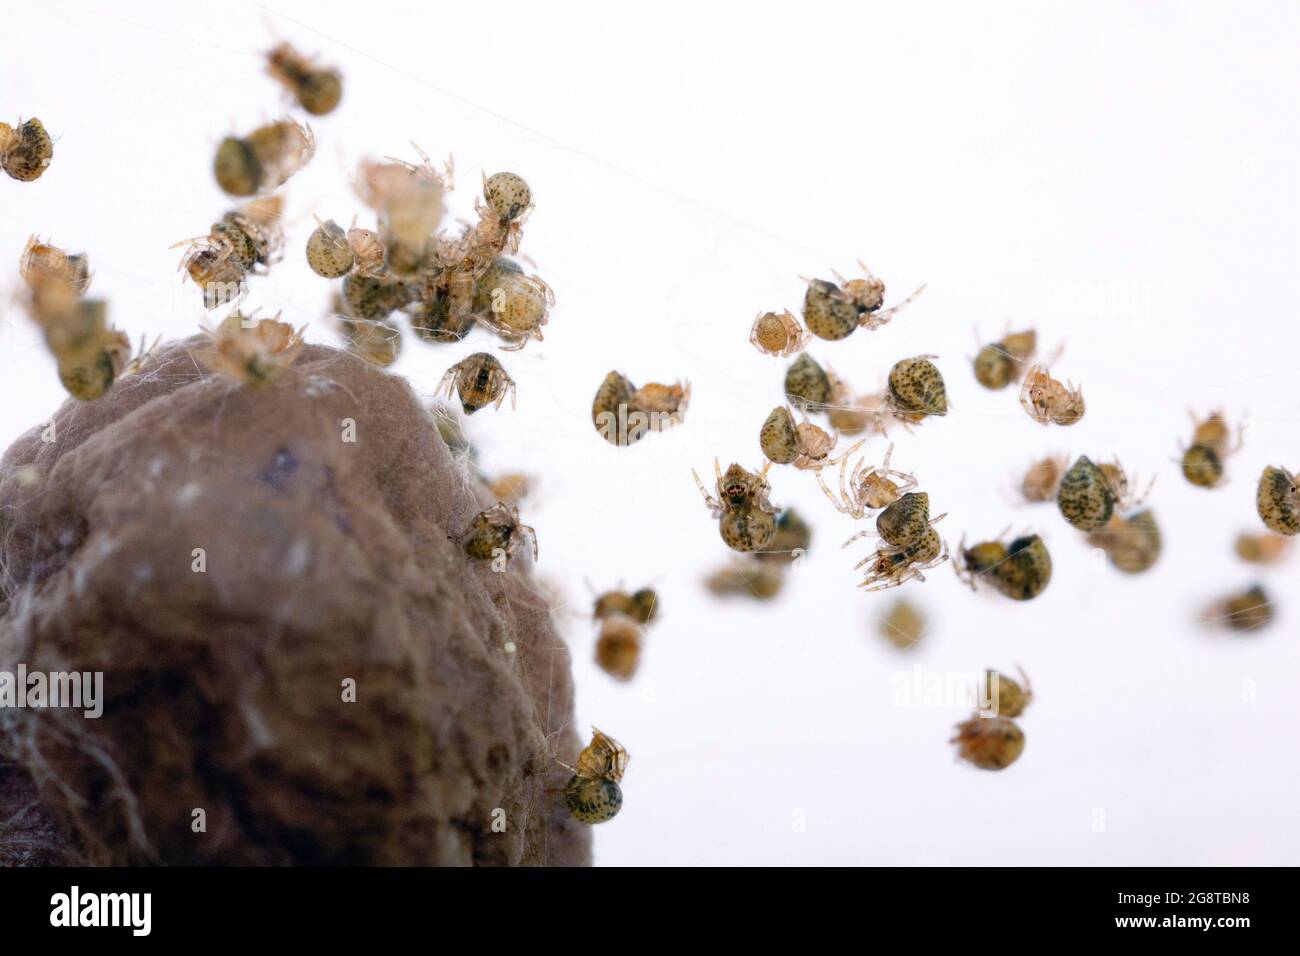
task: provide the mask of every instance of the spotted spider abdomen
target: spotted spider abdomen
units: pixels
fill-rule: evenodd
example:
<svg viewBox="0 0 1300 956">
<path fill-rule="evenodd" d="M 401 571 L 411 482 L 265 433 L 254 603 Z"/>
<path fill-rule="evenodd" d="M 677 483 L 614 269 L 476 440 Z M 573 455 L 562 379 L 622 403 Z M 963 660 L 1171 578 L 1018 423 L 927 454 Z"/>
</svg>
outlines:
<svg viewBox="0 0 1300 956">
<path fill-rule="evenodd" d="M 789 464 L 799 456 L 800 444 L 796 425 L 788 410 L 782 406 L 777 406 L 769 415 L 760 430 L 760 445 L 765 456 L 776 464 Z"/>
<path fill-rule="evenodd" d="M 1221 482 L 1224 474 L 1223 460 L 1215 449 L 1205 444 L 1194 444 L 1183 455 L 1181 463 L 1183 474 L 1189 482 L 1200 487 L 1213 488 Z"/>
<path fill-rule="evenodd" d="M 39 178 L 51 162 L 53 154 L 53 141 L 40 120 L 34 118 L 23 123 L 16 132 L 6 124 L 0 124 L 0 165 L 9 176 L 18 181 L 29 182 Z"/>
<path fill-rule="evenodd" d="M 889 505 L 877 516 L 876 523 L 877 532 L 884 541 L 897 547 L 910 548 L 921 542 L 929 529 L 929 495 L 924 492 L 908 492 Z"/>
<path fill-rule="evenodd" d="M 355 257 L 344 230 L 331 220 L 320 224 L 308 239 L 306 246 L 306 256 L 309 266 L 316 274 L 325 278 L 337 278 L 344 275 L 351 270 L 355 261 Z"/>
<path fill-rule="evenodd" d="M 888 385 L 891 397 L 896 405 L 903 411 L 920 415 L 944 416 L 948 409 L 945 384 L 939 369 L 927 358 L 920 356 L 901 360 L 894 365 L 888 376 Z"/>
<path fill-rule="evenodd" d="M 974 361 L 974 370 L 977 381 L 989 390 L 1001 390 L 1012 382 L 1016 373 L 1016 363 L 1003 347 L 995 343 L 982 347 Z"/>
<path fill-rule="evenodd" d="M 833 341 L 845 338 L 858 328 L 860 311 L 844 294 L 838 286 L 826 280 L 811 280 L 805 295 L 803 310 L 804 323 L 809 331 L 820 338 Z"/>
<path fill-rule="evenodd" d="M 581 822 L 592 824 L 605 822 L 616 816 L 621 809 L 623 797 L 620 785 L 610 780 L 575 775 L 569 781 L 564 790 L 566 803 L 572 815 Z"/>
<path fill-rule="evenodd" d="M 1300 491 L 1295 476 L 1283 468 L 1268 466 L 1262 472 L 1257 491 L 1257 511 L 1264 524 L 1271 530 L 1283 535 L 1294 535 L 1300 532 Z"/>
<path fill-rule="evenodd" d="M 1029 535 L 1015 540 L 1008 546 L 1006 557 L 992 568 L 990 577 L 998 591 L 1007 597 L 1022 601 L 1034 598 L 1045 590 L 1052 577 L 1052 564 L 1049 552 L 1039 536 Z"/>
<path fill-rule="evenodd" d="M 731 549 L 741 552 L 748 552 L 764 550 L 770 546 L 776 534 L 776 523 L 773 515 L 756 508 L 747 508 L 738 510 L 729 510 L 721 516 L 719 523 L 720 536 Z"/>
<path fill-rule="evenodd" d="M 499 172 L 487 179 L 484 188 L 484 196 L 493 213 L 504 222 L 511 222 L 532 204 L 531 189 L 523 178 L 512 172 Z"/>
<path fill-rule="evenodd" d="M 804 353 L 789 366 L 785 377 L 784 386 L 787 397 L 795 407 L 813 411 L 819 410 L 832 399 L 832 387 L 829 375 L 825 371 L 812 357 Z"/>
<path fill-rule="evenodd" d="M 1060 484 L 1057 495 L 1058 508 L 1066 521 L 1079 530 L 1094 531 L 1105 526 L 1114 512 L 1116 500 L 1103 472 L 1087 456 L 1080 456 L 1066 473 Z"/>
</svg>

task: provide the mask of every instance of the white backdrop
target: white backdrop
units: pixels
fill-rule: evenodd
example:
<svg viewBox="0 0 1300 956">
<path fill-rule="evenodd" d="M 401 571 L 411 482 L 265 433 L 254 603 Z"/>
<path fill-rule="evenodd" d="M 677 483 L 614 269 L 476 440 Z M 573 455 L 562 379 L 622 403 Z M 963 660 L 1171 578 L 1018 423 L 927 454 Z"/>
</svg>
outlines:
<svg viewBox="0 0 1300 956">
<path fill-rule="evenodd" d="M 288 257 L 254 285 L 251 300 L 332 342 L 323 317 L 330 286 L 310 273 L 300 253 L 314 213 L 346 223 L 360 209 L 347 180 L 363 155 L 456 155 L 456 213 L 469 216 L 480 171 L 517 170 L 538 200 L 523 245 L 559 298 L 544 341 L 504 360 L 518 382 L 519 411 L 476 415 L 471 430 L 490 470 L 529 470 L 541 480 L 522 512 L 541 537 L 541 572 L 586 611 L 585 584 L 656 584 L 664 602 L 636 681 L 619 686 L 590 663 L 595 627 L 571 615 L 580 725 L 598 724 L 631 750 L 622 815 L 597 830 L 596 861 L 605 864 L 1300 864 L 1298 561 L 1258 575 L 1231 553 L 1237 531 L 1255 528 L 1254 481 L 1265 463 L 1300 466 L 1297 304 L 1300 16 L 1294 4 L 844 4 L 648 5 L 232 3 L 218 13 L 212 4 L 4 3 L 0 119 L 38 115 L 58 139 L 53 167 L 34 185 L 0 180 L 0 263 L 14 264 L 30 232 L 89 254 L 113 320 L 133 335 L 188 335 L 202 316 L 194 287 L 181 286 L 173 242 L 200 233 L 229 206 L 209 173 L 214 145 L 287 109 L 258 57 L 280 38 L 343 68 L 346 97 L 336 114 L 313 122 L 319 155 L 288 187 Z M 890 302 L 928 281 L 929 291 L 889 327 L 810 350 L 863 389 L 877 387 L 896 358 L 938 353 L 954 410 L 897 440 L 896 464 L 921 476 L 949 537 L 994 535 L 1008 524 L 1041 532 L 1057 563 L 1049 591 L 1026 605 L 964 590 L 946 566 L 904 590 L 934 621 L 922 644 L 904 655 L 876 636 L 876 619 L 899 592 L 863 595 L 840 542 L 857 527 L 826 504 L 810 474 L 775 470 L 773 501 L 798 506 L 817 526 L 813 550 L 774 605 L 714 601 L 700 579 L 729 557 L 689 477 L 717 456 L 756 465 L 758 425 L 780 398 L 784 363 L 758 355 L 745 340 L 756 311 L 800 305 L 803 276 L 851 271 L 860 257 L 888 282 Z M 1055 451 L 1111 457 L 1158 481 L 1151 500 L 1166 537 L 1161 563 L 1136 579 L 1101 567 L 1052 506 L 1017 506 L 1010 490 L 1028 462 Z M 1022 722 L 1029 742 L 1019 763 L 995 775 L 956 762 L 947 740 L 961 701 L 905 704 L 899 687 L 1016 663 L 1028 669 L 1039 696 Z M 1008 320 L 1068 347 L 1057 369 L 1085 387 L 1089 413 L 1071 430 L 1034 426 L 1008 392 L 984 392 L 969 372 L 976 334 L 995 339 Z M 0 437 L 7 443 L 62 401 L 52 359 L 9 297 L 17 269 L 0 270 Z M 690 378 L 695 394 L 685 426 L 621 450 L 603 444 L 589 422 L 591 395 L 611 367 L 640 382 Z M 1230 483 L 1211 493 L 1187 485 L 1173 461 L 1190 428 L 1187 411 L 1217 408 L 1252 421 L 1252 442 L 1229 463 Z M 1207 630 L 1195 618 L 1208 599 L 1260 577 L 1280 604 L 1273 627 L 1248 637 Z M 448 364 L 490 343 L 479 335 L 452 348 L 409 341 L 397 370 L 428 394 Z"/>
</svg>

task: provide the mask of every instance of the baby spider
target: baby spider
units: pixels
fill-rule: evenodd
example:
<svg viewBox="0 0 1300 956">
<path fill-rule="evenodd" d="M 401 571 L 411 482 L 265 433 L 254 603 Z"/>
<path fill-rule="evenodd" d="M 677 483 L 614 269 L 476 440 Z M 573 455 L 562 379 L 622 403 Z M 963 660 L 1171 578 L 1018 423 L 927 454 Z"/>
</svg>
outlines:
<svg viewBox="0 0 1300 956">
<path fill-rule="evenodd" d="M 1142 495 L 1130 499 L 1128 479 L 1118 461 L 1098 466 L 1085 456 L 1080 456 L 1061 480 L 1057 495 L 1058 508 L 1066 521 L 1079 530 L 1096 531 L 1106 526 L 1116 512 L 1122 513 L 1139 506 L 1155 483 L 1153 478 Z"/>
<path fill-rule="evenodd" d="M 841 385 L 826 409 L 830 424 L 843 436 L 852 437 L 866 432 L 887 437 L 889 426 L 900 421 L 894 416 L 887 392 L 872 393 L 851 397 L 847 388 Z"/>
<path fill-rule="evenodd" d="M 963 536 L 953 563 L 957 577 L 976 591 L 976 580 L 990 584 L 1000 593 L 1009 598 L 1020 601 L 1030 600 L 1045 590 L 1052 577 L 1052 562 L 1046 546 L 1038 535 L 1023 535 L 1007 543 L 997 540 L 982 542 L 968 549 Z"/>
<path fill-rule="evenodd" d="M 801 470 L 816 470 L 836 464 L 840 460 L 827 457 L 838 441 L 838 435 L 832 435 L 808 421 L 805 412 L 803 422 L 796 424 L 792 411 L 787 406 L 778 406 L 770 413 L 760 430 L 760 445 L 765 457 L 777 464 L 791 464 Z"/>
<path fill-rule="evenodd" d="M 262 127 L 244 137 L 228 136 L 219 145 L 214 162 L 214 174 L 219 186 L 231 196 L 246 197 L 275 190 L 307 164 L 314 154 L 315 142 L 311 128 L 286 117 L 276 122 Z"/>
<path fill-rule="evenodd" d="M 47 346 L 59 362 L 71 366 L 97 361 L 107 330 L 107 306 L 102 300 L 88 300 L 83 297 L 89 286 L 91 277 L 86 255 L 68 254 L 54 246 L 41 243 L 32 237 L 25 248 L 20 264 L 20 274 L 27 287 L 22 302 L 29 316 L 42 330 Z"/>
<path fill-rule="evenodd" d="M 882 309 L 885 286 L 860 260 L 858 264 L 865 274 L 865 278 L 850 280 L 831 270 L 840 285 L 824 280 L 809 280 L 803 308 L 805 323 L 810 333 L 827 340 L 838 340 L 846 337 L 859 327 L 874 330 L 886 324 L 894 314 L 918 297 L 924 289 L 924 285 L 902 302 L 888 309 Z"/>
<path fill-rule="evenodd" d="M 753 556 L 757 561 L 779 565 L 790 565 L 805 554 L 810 546 L 812 537 L 812 529 L 793 507 L 787 507 L 777 515 L 775 533 L 768 548 L 758 552 Z"/>
<path fill-rule="evenodd" d="M 848 460 L 866 441 L 854 444 L 840 459 L 839 498 L 828 488 L 819 470 L 815 476 L 823 492 L 837 510 L 859 520 L 894 503 L 904 494 L 917 486 L 917 479 L 913 475 L 889 468 L 894 444 L 890 444 L 880 466 L 868 466 L 865 457 L 859 459 L 850 475 L 848 471 Z"/>
<path fill-rule="evenodd" d="M 387 274 L 387 252 L 376 232 L 355 227 L 356 217 L 347 232 L 332 220 L 322 221 L 317 218 L 317 227 L 308 238 L 305 251 L 309 267 L 318 275 L 325 278 L 336 278 L 352 273 L 368 277 L 379 277 Z"/>
<path fill-rule="evenodd" d="M 572 815 L 581 822 L 592 824 L 608 821 L 617 815 L 622 806 L 623 798 L 620 784 L 629 761 L 629 755 L 623 746 L 593 726 L 591 743 L 580 753 L 576 768 L 560 763 L 574 774 L 564 789 L 566 803 Z"/>
<path fill-rule="evenodd" d="M 641 625 L 631 617 L 620 613 L 615 613 L 606 617 L 603 621 L 595 647 L 595 661 L 608 674 L 618 680 L 627 681 L 633 677 L 639 665 L 645 638 L 645 633 Z"/>
<path fill-rule="evenodd" d="M 888 391 L 890 404 L 894 414 L 902 421 L 915 424 L 930 416 L 945 416 L 949 408 L 944 380 L 939 370 L 930 360 L 938 357 L 934 355 L 922 355 L 901 360 L 892 367 L 888 377 Z"/>
<path fill-rule="evenodd" d="M 1290 536 L 1300 532 L 1300 486 L 1295 475 L 1283 467 L 1267 466 L 1261 474 L 1257 491 L 1257 512 L 1266 527 L 1279 534 Z"/>
<path fill-rule="evenodd" d="M 769 547 L 775 538 L 776 528 L 776 509 L 769 501 L 770 487 L 765 477 L 772 464 L 766 462 L 759 473 L 750 472 L 734 462 L 724 475 L 721 471 L 719 462 L 715 457 L 715 469 L 717 498 L 709 494 L 693 468 L 692 475 L 713 517 L 719 520 L 719 533 L 726 544 L 735 551 L 746 552 L 760 551 Z"/>
<path fill-rule="evenodd" d="M 522 228 L 533 208 L 533 199 L 530 187 L 524 179 L 515 173 L 503 171 L 489 177 L 484 174 L 482 191 L 486 206 L 475 204 L 483 224 L 479 241 L 497 247 L 495 251 L 509 250 L 512 254 L 517 253 L 522 233 Z"/>
<path fill-rule="evenodd" d="M 496 505 L 477 514 L 459 539 L 466 554 L 475 559 L 494 561 L 494 567 L 498 558 L 504 557 L 506 563 L 516 553 L 525 537 L 531 540 L 534 562 L 538 559 L 538 544 L 535 530 L 531 526 L 520 524 L 518 508 L 499 501 Z"/>
<path fill-rule="evenodd" d="M 283 208 L 283 197 L 276 196 L 252 201 L 224 215 L 221 221 L 213 224 L 208 235 L 176 243 L 187 247 L 180 266 L 203 292 L 205 308 L 210 309 L 236 301 L 246 290 L 246 277 L 266 268 L 273 262 L 282 242 L 282 231 L 279 223 Z"/>
<path fill-rule="evenodd" d="M 333 111 L 340 101 L 342 93 L 342 77 L 338 70 L 320 67 L 308 58 L 300 54 L 287 43 L 281 43 L 268 53 L 268 73 L 283 85 L 295 98 L 305 111 L 314 115 L 324 115 Z"/>
<path fill-rule="evenodd" d="M 506 350 L 513 351 L 524 348 L 530 339 L 543 340 L 541 329 L 547 324 L 549 309 L 555 305 L 555 294 L 544 281 L 535 275 L 503 274 L 490 293 L 490 306 L 486 312 L 476 313 L 477 321 L 507 341 Z"/>
<path fill-rule="evenodd" d="M 918 544 L 934 524 L 946 517 L 946 512 L 932 519 L 929 516 L 929 495 L 923 492 L 906 492 L 884 508 L 876 517 L 876 535 L 890 545 L 907 548 Z M 865 530 L 857 533 L 848 540 L 844 546 L 861 537 L 868 536 L 873 533 Z"/>
<path fill-rule="evenodd" d="M 1088 544 L 1104 551 L 1111 565 L 1125 574 L 1138 574 L 1152 567 L 1161 554 L 1163 542 L 1161 532 L 1152 512 L 1148 508 L 1127 517 L 1115 513 L 1101 530 L 1089 533 L 1087 537 Z"/>
<path fill-rule="evenodd" d="M 527 497 L 532 490 L 534 479 L 527 474 L 516 472 L 509 472 L 492 478 L 486 482 L 489 490 L 493 497 L 508 504 L 517 505 Z"/>
<path fill-rule="evenodd" d="M 814 412 L 823 410 L 834 398 L 841 387 L 833 374 L 822 367 L 809 355 L 803 354 L 790 365 L 785 376 L 784 387 L 787 399 L 793 405 L 801 410 Z"/>
<path fill-rule="evenodd" d="M 139 364 L 147 353 L 142 350 L 133 362 L 131 343 L 126 334 L 111 328 L 106 328 L 88 357 L 58 361 L 58 370 L 61 383 L 72 396 L 81 401 L 95 401 L 107 393 L 117 381 Z"/>
<path fill-rule="evenodd" d="M 493 402 L 496 409 L 500 408 L 508 393 L 515 409 L 515 383 L 498 360 L 490 353 L 480 352 L 471 355 L 450 367 L 441 380 L 437 391 L 450 397 L 454 391 L 459 395 L 464 413 L 471 414 Z"/>
<path fill-rule="evenodd" d="M 88 289 L 92 278 L 86 254 L 70 254 L 59 248 L 39 241 L 36 236 L 30 236 L 20 260 L 20 275 L 32 290 L 49 280 L 65 283 L 77 295 L 84 295 Z"/>
<path fill-rule="evenodd" d="M 0 123 L 0 166 L 12 179 L 28 182 L 38 179 L 49 165 L 53 155 L 53 141 L 39 119 L 33 118 L 25 122 L 19 120 L 17 129 L 6 123 Z"/>
<path fill-rule="evenodd" d="M 638 389 L 627 377 L 616 371 L 611 371 L 605 376 L 594 397 L 592 407 L 592 419 L 597 432 L 609 443 L 622 447 L 634 444 L 650 432 L 660 432 L 681 423 L 688 408 L 691 394 L 691 383 L 680 381 L 672 385 L 649 383 Z"/>
<path fill-rule="evenodd" d="M 1236 553 L 1244 561 L 1266 565 L 1278 563 L 1287 556 L 1293 542 L 1289 538 L 1271 533 L 1257 534 L 1242 533 L 1237 538 L 1234 547 Z"/>
<path fill-rule="evenodd" d="M 647 587 L 631 593 L 618 589 L 608 591 L 596 596 L 593 608 L 593 617 L 600 621 L 620 613 L 642 624 L 649 624 L 656 618 L 658 611 L 658 595 L 654 589 Z"/>
<path fill-rule="evenodd" d="M 1209 624 L 1220 624 L 1238 632 L 1250 632 L 1265 628 L 1274 618 L 1274 606 L 1267 594 L 1260 585 L 1256 584 L 1248 589 L 1223 598 L 1210 605 L 1203 613 L 1202 620 Z"/>
<path fill-rule="evenodd" d="M 1221 412 L 1216 411 L 1203 420 L 1191 413 L 1194 426 L 1192 444 L 1183 451 L 1181 458 L 1181 467 L 1185 478 L 1194 485 L 1207 488 L 1214 488 L 1222 481 L 1224 474 L 1224 460 L 1241 449 L 1243 442 L 1242 431 L 1238 429 L 1237 440 L 1233 443 L 1231 431 Z"/>
<path fill-rule="evenodd" d="M 886 285 L 859 259 L 857 264 L 865 277 L 846 281 L 838 272 L 832 271 L 847 298 L 862 315 L 858 322 L 866 329 L 873 330 L 887 323 L 893 315 L 918 298 L 926 287 L 925 283 L 900 303 L 887 309 L 882 309 Z"/>
<path fill-rule="evenodd" d="M 762 354 L 777 357 L 789 357 L 801 351 L 811 339 L 811 334 L 802 328 L 794 315 L 785 309 L 782 313 L 768 312 L 760 313 L 755 319 L 751 328 L 750 341 Z"/>
<path fill-rule="evenodd" d="M 894 602 L 887 616 L 879 619 L 879 630 L 882 637 L 899 650 L 906 650 L 915 646 L 923 636 L 926 630 L 927 623 L 925 613 L 908 599 L 900 598 Z"/>
<path fill-rule="evenodd" d="M 976 380 L 989 390 L 1000 390 L 1015 381 L 1020 381 L 1027 362 L 1034 357 L 1037 341 L 1034 329 L 1016 333 L 1007 332 L 1000 341 L 982 346 L 973 362 Z"/>
<path fill-rule="evenodd" d="M 445 209 L 445 194 L 452 180 L 452 164 L 450 158 L 442 172 L 437 171 L 425 153 L 412 144 L 421 161 L 419 165 L 391 158 L 381 161 L 366 160 L 361 163 L 354 185 L 357 196 L 378 215 L 380 237 L 388 250 L 389 264 L 392 269 L 403 274 L 415 273 L 428 263 L 435 246 L 433 235 L 442 219 Z"/>
<path fill-rule="evenodd" d="M 1026 472 L 1020 484 L 1020 493 L 1025 501 L 1031 503 L 1040 503 L 1055 500 L 1060 482 L 1069 464 L 1068 455 L 1048 456 L 1033 464 Z"/>
<path fill-rule="evenodd" d="M 957 733 L 949 742 L 958 745 L 958 757 L 967 761 L 980 769 L 997 770 L 1005 769 L 1019 758 L 1025 746 L 1025 734 L 1014 721 L 1006 717 L 984 717 L 976 715 L 956 726 Z"/>
<path fill-rule="evenodd" d="M 380 367 L 387 367 L 393 364 L 401 352 L 402 338 L 400 330 L 395 325 L 379 320 L 355 319 L 338 310 L 337 303 L 334 318 L 339 330 L 346 339 L 348 351 L 367 362 Z"/>
<path fill-rule="evenodd" d="M 1016 665 L 1022 685 L 1010 677 L 995 670 L 990 669 L 983 672 L 977 694 L 978 710 L 984 717 L 995 717 L 1014 718 L 1019 717 L 1033 700 L 1033 692 L 1028 678 L 1023 669 Z"/>
<path fill-rule="evenodd" d="M 1068 426 L 1077 423 L 1084 415 L 1086 408 L 1081 387 L 1076 389 L 1071 381 L 1063 385 L 1052 377 L 1043 366 L 1034 366 L 1029 369 L 1022 385 L 1020 401 L 1027 414 L 1035 421 L 1043 425 L 1053 424 Z"/>
<path fill-rule="evenodd" d="M 198 353 L 199 360 L 210 370 L 223 375 L 246 387 L 261 388 L 274 383 L 296 358 L 303 346 L 302 330 L 294 331 L 290 325 L 274 319 L 259 319 L 247 317 L 236 311 L 231 313 L 215 330 L 203 329 L 212 341 L 211 347 Z"/>
<path fill-rule="evenodd" d="M 750 597 L 761 601 L 772 600 L 779 594 L 784 583 L 785 571 L 783 567 L 769 562 L 760 561 L 755 557 L 738 557 L 729 564 L 715 571 L 705 578 L 704 585 L 714 597 Z"/>
<path fill-rule="evenodd" d="M 946 547 L 934 528 L 927 528 L 918 543 L 908 546 L 885 545 L 855 565 L 855 570 L 868 566 L 867 574 L 858 586 L 870 591 L 877 591 L 899 586 L 911 580 L 925 581 L 923 571 L 932 569 L 947 560 L 949 556 Z"/>
</svg>

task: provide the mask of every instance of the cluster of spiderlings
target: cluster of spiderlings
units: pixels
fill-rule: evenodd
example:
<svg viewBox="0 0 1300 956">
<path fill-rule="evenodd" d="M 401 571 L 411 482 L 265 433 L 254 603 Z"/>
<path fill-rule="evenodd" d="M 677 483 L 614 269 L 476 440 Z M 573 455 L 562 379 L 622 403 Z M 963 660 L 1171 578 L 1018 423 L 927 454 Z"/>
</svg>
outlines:
<svg viewBox="0 0 1300 956">
<path fill-rule="evenodd" d="M 363 162 L 356 180 L 357 195 L 376 215 L 376 229 L 357 228 L 356 218 L 346 232 L 334 220 L 320 221 L 306 243 L 306 260 L 315 273 L 327 279 L 343 279 L 337 315 L 350 342 L 348 319 L 379 325 L 386 341 L 400 336 L 396 313 L 400 313 L 417 337 L 429 343 L 459 342 L 478 324 L 503 340 L 508 351 L 523 348 L 531 339 L 541 341 L 555 297 L 547 284 L 507 256 L 519 252 L 523 226 L 533 206 L 532 190 L 519 175 L 505 171 L 484 179 L 482 196 L 474 203 L 479 220 L 455 233 L 440 231 L 454 177 L 450 161 L 440 172 L 418 148 L 419 164 L 396 160 Z"/>
<path fill-rule="evenodd" d="M 639 666 L 647 626 L 656 619 L 658 612 L 658 593 L 652 588 L 646 587 L 631 593 L 618 589 L 605 592 L 595 598 L 592 617 L 601 624 L 595 647 L 595 660 L 599 667 L 617 680 L 628 681 L 634 676 Z"/>
<path fill-rule="evenodd" d="M 212 225 L 207 235 L 182 242 L 187 247 L 180 266 L 191 280 L 202 290 L 204 307 L 209 310 L 236 302 L 247 293 L 247 276 L 263 272 L 277 259 L 283 240 L 280 222 L 283 214 L 283 198 L 278 195 L 254 200 L 224 214 L 221 220 Z"/>
<path fill-rule="evenodd" d="M 1022 670 L 1021 675 L 1024 686 L 1004 674 L 990 670 L 982 675 L 980 693 L 980 709 L 967 720 L 957 725 L 956 735 L 949 741 L 957 746 L 960 758 L 981 769 L 1000 770 L 1007 768 L 1021 757 L 1025 744 L 1025 735 L 1016 721 L 1034 698 L 1029 683 Z"/>
<path fill-rule="evenodd" d="M 879 392 L 855 395 L 845 382 L 806 353 L 787 368 L 784 383 L 785 397 L 794 407 L 810 413 L 824 412 L 837 432 L 844 435 L 871 434 L 887 435 L 889 426 L 897 423 L 909 428 L 927 417 L 947 415 L 949 407 L 945 382 L 931 355 L 918 356 L 899 360 L 889 371 L 887 388 Z"/>
<path fill-rule="evenodd" d="M 928 509 L 928 497 L 910 494 L 917 481 L 913 476 L 889 468 L 890 447 L 881 466 L 868 466 L 864 457 L 849 472 L 850 458 L 863 444 L 862 440 L 838 457 L 830 456 L 841 434 L 887 434 L 891 423 L 908 428 L 932 416 L 945 416 L 949 409 L 946 385 L 932 354 L 898 360 L 890 370 L 884 390 L 856 396 L 836 374 L 805 352 L 786 369 L 783 388 L 789 406 L 776 406 L 759 429 L 759 445 L 769 462 L 813 471 L 825 496 L 837 510 L 858 519 L 882 509 L 893 509 L 885 521 L 895 521 L 922 499 Z M 822 280 L 810 280 L 804 304 L 804 321 L 811 333 L 828 340 L 843 339 L 857 327 L 877 328 L 917 294 L 892 309 L 882 309 L 884 285 L 863 266 L 867 278 L 847 281 L 836 273 L 838 284 Z M 857 568 L 868 566 L 862 585 L 873 591 L 924 578 L 923 572 L 947 560 L 947 548 L 929 525 L 928 514 L 910 528 L 911 516 L 882 535 L 886 544 L 858 563 Z M 750 340 L 765 354 L 787 355 L 799 350 L 805 338 L 796 320 L 788 314 L 765 313 L 756 318 Z M 839 496 L 826 483 L 821 470 L 839 464 Z M 826 413 L 833 431 L 829 432 L 808 420 L 808 414 Z M 803 414 L 802 422 L 795 419 L 795 409 Z"/>
<path fill-rule="evenodd" d="M 653 383 L 637 388 L 628 378 L 618 371 L 610 371 L 598 387 L 592 403 L 592 421 L 597 432 L 606 442 L 623 448 L 639 441 L 648 433 L 662 431 L 681 423 L 689 406 L 691 390 L 689 382 L 679 381 L 671 385 Z"/>
<path fill-rule="evenodd" d="M 29 182 L 40 178 L 53 159 L 53 140 L 39 119 L 33 118 L 24 122 L 20 120 L 16 128 L 6 123 L 0 123 L 0 168 L 9 176 L 17 181 Z"/>
<path fill-rule="evenodd" d="M 774 599 L 782 591 L 787 572 L 805 557 L 811 545 L 812 528 L 794 508 L 786 508 L 777 515 L 772 540 L 766 549 L 733 557 L 731 562 L 706 576 L 704 583 L 709 592 L 718 597 L 741 596 L 763 601 Z"/>
</svg>

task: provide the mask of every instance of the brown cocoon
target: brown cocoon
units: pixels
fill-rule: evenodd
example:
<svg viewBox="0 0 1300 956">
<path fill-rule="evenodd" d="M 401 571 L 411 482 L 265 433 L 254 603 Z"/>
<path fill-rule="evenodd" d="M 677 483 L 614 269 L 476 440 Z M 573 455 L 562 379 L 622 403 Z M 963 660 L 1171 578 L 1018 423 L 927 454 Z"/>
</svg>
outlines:
<svg viewBox="0 0 1300 956">
<path fill-rule="evenodd" d="M 561 792 L 577 754 L 569 657 L 529 579 L 529 558 L 521 551 L 503 574 L 465 556 L 449 538 L 492 502 L 480 484 L 457 465 L 408 383 L 332 347 L 308 346 L 277 383 L 256 392 L 202 371 L 194 356 L 204 341 L 196 338 L 164 347 L 96 403 L 66 402 L 53 417 L 54 442 L 40 426 L 16 441 L 0 464 L 0 671 L 103 671 L 103 717 L 89 720 L 80 709 L 0 709 L 0 862 L 46 862 L 71 858 L 99 864 L 581 864 L 590 856 L 590 830 L 570 818 Z M 195 810 L 205 811 L 206 832 L 194 832 Z M 343 701 L 346 680 L 355 680 L 355 702 Z"/>
</svg>

